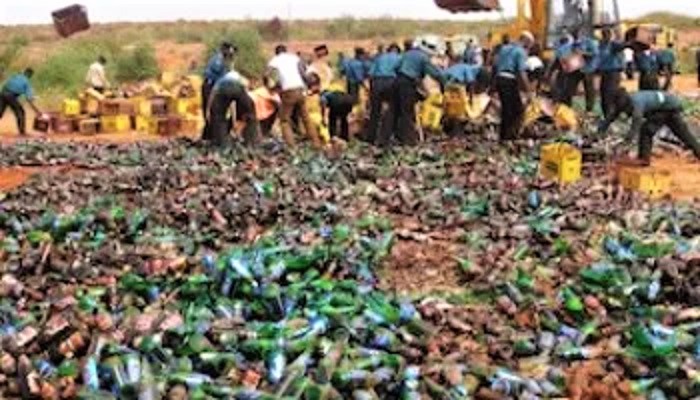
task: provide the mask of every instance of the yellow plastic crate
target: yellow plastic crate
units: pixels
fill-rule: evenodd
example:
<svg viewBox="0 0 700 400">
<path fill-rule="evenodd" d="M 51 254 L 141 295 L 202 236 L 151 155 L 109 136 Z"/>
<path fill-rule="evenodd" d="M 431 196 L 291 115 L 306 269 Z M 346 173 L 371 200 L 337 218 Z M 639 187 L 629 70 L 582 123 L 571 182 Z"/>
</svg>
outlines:
<svg viewBox="0 0 700 400">
<path fill-rule="evenodd" d="M 94 116 L 99 114 L 100 101 L 94 98 L 89 96 L 84 96 L 86 97 L 81 98 L 81 111 L 86 114 Z"/>
<path fill-rule="evenodd" d="M 320 112 L 313 112 L 309 113 L 309 117 L 312 123 L 314 124 L 321 139 L 326 144 L 330 142 L 330 135 L 328 127 L 323 125 L 323 120 L 322 116 Z"/>
<path fill-rule="evenodd" d="M 458 85 L 448 85 L 445 91 L 444 100 L 444 105 L 443 107 L 445 116 L 449 119 L 463 121 L 467 119 L 467 107 L 468 99 L 466 89 L 464 86 Z"/>
<path fill-rule="evenodd" d="M 540 165 L 540 175 L 546 179 L 556 180 L 561 183 L 571 183 L 581 179 L 582 156 L 581 152 L 573 146 L 563 143 L 556 143 L 543 146 L 541 150 Z"/>
<path fill-rule="evenodd" d="M 428 100 L 421 105 L 420 120 L 421 127 L 429 131 L 437 132 L 441 130 L 442 125 L 443 111 L 442 104 L 433 102 Z"/>
<path fill-rule="evenodd" d="M 62 105 L 62 115 L 66 117 L 74 117 L 80 115 L 81 111 L 81 104 L 79 100 L 71 99 L 64 99 Z"/>
<path fill-rule="evenodd" d="M 194 98 L 174 98 L 170 100 L 170 105 L 171 113 L 176 114 L 181 116 L 185 116 L 198 113 L 200 108 Z"/>
<path fill-rule="evenodd" d="M 168 88 L 172 87 L 173 86 L 177 83 L 178 78 L 177 74 L 171 71 L 165 71 L 161 73 L 161 77 L 160 82 L 163 87 Z"/>
<path fill-rule="evenodd" d="M 150 117 L 143 116 L 141 115 L 137 115 L 135 121 L 135 127 L 137 132 L 141 132 L 145 133 L 149 132 L 150 126 Z"/>
<path fill-rule="evenodd" d="M 196 92 L 200 91 L 203 85 L 203 77 L 199 75 L 193 74 L 187 76 L 187 79 L 192 87 Z"/>
<path fill-rule="evenodd" d="M 653 199 L 657 199 L 665 196 L 670 193 L 671 183 L 671 176 L 668 172 L 656 171 L 648 169 L 629 167 L 624 167 L 619 170 L 618 178 L 621 184 L 625 189 L 639 192 L 644 194 Z"/>
<path fill-rule="evenodd" d="M 113 116 L 103 116 L 100 118 L 101 124 L 101 128 L 102 132 L 110 133 L 123 132 L 127 132 L 131 130 L 131 120 L 129 115 L 117 115 Z"/>
</svg>

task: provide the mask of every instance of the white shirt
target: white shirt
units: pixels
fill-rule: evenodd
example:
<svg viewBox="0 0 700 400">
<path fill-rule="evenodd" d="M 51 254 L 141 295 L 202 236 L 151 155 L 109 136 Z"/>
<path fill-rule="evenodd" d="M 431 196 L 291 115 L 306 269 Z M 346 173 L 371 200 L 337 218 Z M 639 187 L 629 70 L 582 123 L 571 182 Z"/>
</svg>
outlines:
<svg viewBox="0 0 700 400">
<path fill-rule="evenodd" d="M 269 62 L 268 66 L 275 69 L 279 74 L 280 82 L 282 90 L 285 91 L 301 89 L 305 89 L 305 83 L 299 68 L 301 60 L 298 56 L 290 53 L 283 53 L 276 56 Z"/>
<path fill-rule="evenodd" d="M 107 88 L 109 85 L 106 75 L 104 67 L 101 63 L 97 62 L 91 64 L 88 70 L 86 77 L 86 84 L 92 87 L 99 88 Z"/>
<path fill-rule="evenodd" d="M 536 70 L 544 68 L 544 64 L 542 60 L 539 57 L 535 56 L 531 56 L 527 59 L 526 64 L 528 71 L 536 71 Z"/>
<path fill-rule="evenodd" d="M 623 50 L 624 54 L 625 62 L 628 63 L 630 63 L 634 61 L 634 50 L 633 50 L 630 48 L 626 48 Z"/>
</svg>

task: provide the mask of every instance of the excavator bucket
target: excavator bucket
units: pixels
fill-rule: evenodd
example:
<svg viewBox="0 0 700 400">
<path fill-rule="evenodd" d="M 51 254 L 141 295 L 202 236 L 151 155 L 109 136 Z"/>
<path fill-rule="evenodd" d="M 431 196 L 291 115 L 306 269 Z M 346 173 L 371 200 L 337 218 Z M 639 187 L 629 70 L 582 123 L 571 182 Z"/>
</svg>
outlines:
<svg viewBox="0 0 700 400">
<path fill-rule="evenodd" d="M 501 9 L 500 8 L 499 0 L 434 0 L 438 7 L 445 9 L 453 13 L 466 12 L 493 11 Z"/>
</svg>

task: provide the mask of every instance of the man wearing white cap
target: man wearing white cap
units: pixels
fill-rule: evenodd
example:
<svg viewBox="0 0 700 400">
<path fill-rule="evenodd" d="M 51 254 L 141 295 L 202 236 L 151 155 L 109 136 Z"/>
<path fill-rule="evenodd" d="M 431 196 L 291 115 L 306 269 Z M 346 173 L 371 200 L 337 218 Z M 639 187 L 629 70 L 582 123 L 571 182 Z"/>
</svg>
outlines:
<svg viewBox="0 0 700 400">
<path fill-rule="evenodd" d="M 528 50 L 534 43 L 534 34 L 525 30 L 521 35 L 519 43 L 511 43 L 508 37 L 504 37 L 504 42 L 495 56 L 495 87 L 501 102 L 501 117 L 500 140 L 504 141 L 516 139 L 523 119 L 524 111 L 524 105 L 520 95 L 519 83 L 521 83 L 530 97 L 533 92 L 527 74 L 527 66 Z"/>
</svg>

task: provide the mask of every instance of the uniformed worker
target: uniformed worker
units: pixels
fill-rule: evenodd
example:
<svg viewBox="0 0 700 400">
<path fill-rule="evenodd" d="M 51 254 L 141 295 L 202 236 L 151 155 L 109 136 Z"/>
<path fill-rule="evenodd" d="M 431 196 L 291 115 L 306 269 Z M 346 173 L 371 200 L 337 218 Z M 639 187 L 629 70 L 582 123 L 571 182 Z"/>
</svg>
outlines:
<svg viewBox="0 0 700 400">
<path fill-rule="evenodd" d="M 420 88 L 425 77 L 430 76 L 444 86 L 444 77 L 441 70 L 432 63 L 431 57 L 437 54 L 438 44 L 428 40 L 423 40 L 402 56 L 397 75 L 396 83 L 390 116 L 397 116 L 397 133 L 399 141 L 403 144 L 413 146 L 419 142 L 419 135 L 416 124 L 416 105 L 421 99 Z M 391 135 L 383 130 L 378 143 L 384 147 L 390 146 Z"/>
<path fill-rule="evenodd" d="M 234 121 L 229 117 L 231 106 L 235 101 L 235 120 L 243 123 L 242 135 L 246 145 L 254 144 L 258 136 L 259 128 L 255 105 L 246 88 L 247 80 L 233 69 L 216 82 L 212 90 L 208 104 L 208 115 L 203 138 L 215 147 L 229 147 L 233 142 L 230 134 Z"/>
<path fill-rule="evenodd" d="M 518 43 L 511 43 L 509 38 L 505 37 L 503 43 L 495 56 L 494 76 L 494 85 L 501 102 L 501 115 L 500 140 L 504 141 L 516 139 L 522 124 L 524 113 L 524 105 L 520 93 L 520 83 L 530 98 L 534 94 L 527 75 L 527 56 L 529 47 L 534 43 L 534 36 L 529 32 L 523 32 Z"/>
<path fill-rule="evenodd" d="M 602 38 L 599 48 L 599 59 L 598 68 L 600 75 L 601 108 L 603 112 L 604 117 L 608 117 L 612 112 L 615 96 L 621 84 L 622 77 L 622 73 L 625 68 L 625 63 L 624 54 L 625 44 L 619 41 L 613 39 L 613 31 L 605 28 L 602 32 Z"/>
<path fill-rule="evenodd" d="M 397 124 L 395 117 L 390 121 L 382 118 L 382 108 L 390 108 L 394 96 L 395 82 L 397 75 L 397 71 L 401 61 L 401 50 L 398 44 L 392 43 L 384 53 L 380 54 L 374 59 L 369 71 L 370 79 L 370 118 L 366 136 L 367 141 L 374 144 L 379 136 L 379 129 L 386 130 L 390 130 L 384 135 L 390 135 L 390 131 L 395 129 Z"/>
<path fill-rule="evenodd" d="M 665 83 L 662 89 L 666 91 L 670 90 L 672 82 L 673 75 L 675 74 L 676 66 L 676 57 L 674 49 L 674 43 L 669 42 L 666 49 L 659 51 L 658 56 L 659 69 L 660 73 L 666 77 Z"/>
<path fill-rule="evenodd" d="M 651 162 L 653 139 L 656 133 L 665 126 L 687 147 L 692 151 L 696 158 L 700 159 L 700 144 L 690 131 L 682 116 L 683 107 L 679 98 L 669 93 L 661 91 L 640 91 L 630 95 L 624 88 L 619 88 L 616 94 L 614 112 L 601 122 L 598 133 L 605 133 L 613 122 L 623 113 L 632 117 L 632 124 L 630 130 L 625 139 L 626 144 L 638 137 L 638 165 L 643 166 L 649 166 Z"/>
<path fill-rule="evenodd" d="M 362 48 L 355 48 L 355 57 L 349 60 L 345 64 L 345 75 L 347 82 L 347 93 L 352 96 L 356 105 L 359 101 L 360 89 L 365 83 L 368 77 L 369 69 L 365 50 Z"/>
<path fill-rule="evenodd" d="M 4 84 L 0 93 L 0 120 L 3 116 L 8 106 L 15 115 L 19 134 L 26 135 L 26 114 L 20 100 L 23 96 L 37 115 L 44 115 L 34 103 L 34 93 L 30 81 L 34 73 L 31 68 L 27 68 L 23 73 L 14 75 Z"/>
<path fill-rule="evenodd" d="M 455 56 L 453 59 L 453 65 L 444 72 L 446 84 L 448 85 L 452 84 L 455 85 L 464 86 L 471 98 L 475 92 L 477 79 L 482 71 L 482 68 L 478 65 L 465 63 L 462 57 Z"/>
<path fill-rule="evenodd" d="M 328 127 L 330 136 L 333 138 L 339 137 L 348 142 L 350 138 L 349 131 L 349 116 L 353 109 L 354 105 L 354 100 L 352 96 L 346 93 L 339 88 L 330 87 L 326 88 L 321 87 L 319 76 L 311 73 L 308 78 L 308 84 L 310 92 L 314 94 L 320 94 L 319 98 L 321 109 L 322 123 Z"/>
<path fill-rule="evenodd" d="M 639 72 L 639 82 L 638 87 L 640 91 L 651 90 L 660 90 L 658 55 L 656 51 L 652 49 L 648 49 L 646 50 L 635 52 L 635 63 L 636 67 Z"/>
<path fill-rule="evenodd" d="M 208 62 L 204 71 L 203 81 L 201 90 L 203 114 L 207 116 L 207 104 L 214 86 L 230 69 L 230 64 L 235 53 L 235 46 L 228 42 L 223 42 L 218 52 L 212 56 Z"/>
</svg>

